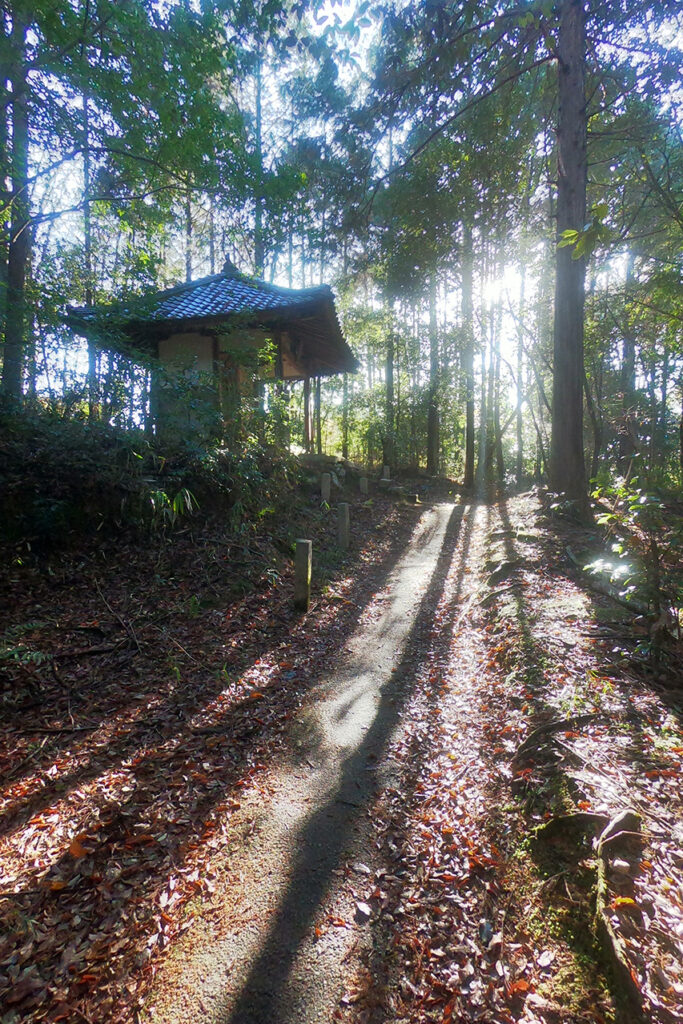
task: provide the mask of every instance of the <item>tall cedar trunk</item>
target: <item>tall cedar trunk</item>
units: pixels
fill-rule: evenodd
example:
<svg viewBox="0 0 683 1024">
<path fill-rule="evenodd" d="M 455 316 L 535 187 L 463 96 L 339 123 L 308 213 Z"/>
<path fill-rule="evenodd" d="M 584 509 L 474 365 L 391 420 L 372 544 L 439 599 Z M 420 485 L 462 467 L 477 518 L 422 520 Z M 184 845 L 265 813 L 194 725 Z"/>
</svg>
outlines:
<svg viewBox="0 0 683 1024">
<path fill-rule="evenodd" d="M 311 448 L 311 441 L 312 435 L 310 417 L 310 377 L 307 375 L 304 379 L 303 393 L 304 415 L 304 430 L 303 441 L 306 452 L 310 452 Z"/>
<path fill-rule="evenodd" d="M 20 15 L 13 9 L 11 37 L 13 64 L 10 69 L 12 90 L 11 114 L 12 122 L 12 145 L 10 161 L 12 185 L 12 197 L 10 231 L 7 266 L 7 300 L 2 381 L 2 391 L 6 397 L 15 402 L 21 401 L 26 311 L 25 287 L 31 252 L 31 234 L 29 222 L 28 177 L 28 113 L 25 63 L 26 27 Z"/>
<path fill-rule="evenodd" d="M 318 456 L 322 455 L 322 434 L 321 411 L 321 377 L 317 376 L 315 380 L 315 416 L 316 438 L 316 448 Z"/>
<path fill-rule="evenodd" d="M 463 224 L 462 285 L 463 358 L 463 367 L 465 378 L 466 412 L 465 437 L 465 458 L 463 484 L 464 488 L 472 488 L 474 481 L 475 430 L 475 405 L 473 307 L 473 248 L 471 227 L 467 220 Z"/>
<path fill-rule="evenodd" d="M 648 389 L 650 412 L 649 435 L 649 453 L 647 477 L 648 484 L 652 478 L 652 470 L 654 469 L 657 459 L 657 441 L 656 436 L 657 432 L 658 408 L 656 388 L 656 364 L 654 361 L 649 373 L 648 384 Z"/>
<path fill-rule="evenodd" d="M 506 428 L 501 425 L 500 410 L 501 353 L 500 348 L 500 332 L 503 324 L 499 321 L 496 339 L 495 366 L 495 393 L 494 416 L 496 475 L 498 482 L 502 484 L 505 478 L 505 464 L 503 446 L 503 436 Z M 502 303 L 501 305 L 501 322 L 502 320 Z"/>
<path fill-rule="evenodd" d="M 667 411 L 670 367 L 669 362 L 669 349 L 665 341 L 663 350 L 662 361 L 661 408 L 658 426 L 659 445 L 658 446 L 658 460 L 660 465 L 664 465 L 667 442 Z"/>
<path fill-rule="evenodd" d="M 82 99 L 83 107 L 83 211 L 84 245 L 85 295 L 85 306 L 92 306 L 94 301 L 93 286 L 93 267 L 91 213 L 91 182 L 89 112 L 89 97 L 85 92 Z M 98 414 L 98 384 L 97 349 L 89 337 L 87 342 L 88 356 L 88 375 L 87 380 L 88 402 L 88 419 L 94 421 Z"/>
<path fill-rule="evenodd" d="M 394 445 L 395 423 L 394 396 L 394 375 L 395 341 L 393 330 L 393 320 L 391 303 L 387 297 L 385 301 L 385 311 L 388 329 L 385 368 L 386 399 L 385 408 L 385 435 L 383 449 L 383 457 L 385 465 L 394 466 L 395 462 L 395 449 Z"/>
<path fill-rule="evenodd" d="M 516 415 L 516 468 L 515 473 L 517 485 L 521 487 L 523 475 L 523 418 L 522 413 L 524 401 L 523 373 L 524 363 L 523 359 L 524 347 L 525 299 L 526 271 L 526 266 L 523 255 L 520 271 L 520 278 L 519 313 L 517 347 L 517 392 Z"/>
<path fill-rule="evenodd" d="M 215 229 L 215 214 L 214 197 L 210 195 L 209 202 L 209 250 L 210 272 L 211 276 L 215 274 L 216 258 Z"/>
<path fill-rule="evenodd" d="M 0 206 L 3 210 L 7 208 L 10 200 L 10 192 L 8 186 L 10 169 L 8 161 L 9 155 L 9 128 L 10 96 L 7 89 L 7 83 L 4 76 L 0 75 Z M 9 226 L 3 218 L 0 222 L 0 336 L 4 339 L 7 291 L 7 265 L 9 238 Z M 5 18 L 0 18 L 0 42 L 4 49 L 8 44 L 8 28 L 5 23 Z"/>
<path fill-rule="evenodd" d="M 475 476 L 478 491 L 482 486 L 487 456 L 487 433 L 486 429 L 487 419 L 487 379 L 486 356 L 486 347 L 483 347 L 481 354 L 481 392 L 480 411 L 478 431 L 478 455 Z"/>
<path fill-rule="evenodd" d="M 623 327 L 623 348 L 621 374 L 622 402 L 622 409 L 625 418 L 632 412 L 634 403 L 636 383 L 635 376 L 635 339 L 630 324 L 625 323 Z M 634 262 L 633 255 L 629 252 L 626 270 L 625 290 L 627 294 L 634 288 Z"/>
<path fill-rule="evenodd" d="M 348 373 L 343 373 L 343 390 L 342 413 L 342 457 L 347 460 L 349 456 L 349 388 Z"/>
<path fill-rule="evenodd" d="M 439 364 L 438 337 L 436 307 L 436 273 L 432 271 L 429 284 L 429 339 L 430 361 L 429 396 L 427 431 L 427 474 L 436 475 L 439 470 L 439 412 L 438 408 Z"/>
<path fill-rule="evenodd" d="M 256 167 L 254 236 L 254 273 L 257 278 L 263 278 L 265 259 L 265 248 L 263 226 L 263 162 L 262 139 L 262 53 L 259 45 L 256 60 L 255 130 L 256 134 L 255 143 Z"/>
<path fill-rule="evenodd" d="M 188 183 L 185 196 L 185 268 L 186 282 L 191 282 L 192 278 L 192 245 L 193 227 L 192 214 L 191 193 L 190 188 Z"/>
<path fill-rule="evenodd" d="M 550 484 L 553 491 L 565 493 L 584 508 L 587 502 L 583 441 L 583 346 L 585 279 L 585 263 L 583 258 L 575 260 L 570 247 L 557 248 L 554 329 L 554 355 Z M 558 53 L 558 123 L 557 127 L 558 167 L 557 222 L 558 240 L 566 229 L 581 230 L 586 220 L 586 187 L 587 167 L 586 144 L 585 53 L 585 14 L 583 0 L 563 0 L 561 7 Z"/>
</svg>

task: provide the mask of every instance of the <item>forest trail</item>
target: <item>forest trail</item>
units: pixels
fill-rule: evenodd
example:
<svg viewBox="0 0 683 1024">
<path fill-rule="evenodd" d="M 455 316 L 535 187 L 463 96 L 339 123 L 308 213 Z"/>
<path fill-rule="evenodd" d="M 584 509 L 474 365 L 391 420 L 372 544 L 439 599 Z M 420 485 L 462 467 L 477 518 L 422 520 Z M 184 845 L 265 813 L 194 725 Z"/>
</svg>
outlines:
<svg viewBox="0 0 683 1024">
<path fill-rule="evenodd" d="M 110 1024 L 462 1024 L 478 1021 L 499 1024 L 672 1024 L 683 1005 L 682 659 L 680 641 L 672 636 L 655 660 L 642 651 L 647 630 L 622 606 L 590 590 L 566 553 L 605 550 L 599 533 L 553 515 L 532 492 L 488 503 L 468 500 L 430 505 L 356 504 L 354 543 L 304 617 L 292 613 L 288 578 L 237 599 L 214 585 L 230 560 L 213 536 L 187 535 L 157 549 L 125 548 L 104 578 L 99 567 L 62 565 L 42 579 L 29 567 L 12 592 L 10 637 L 23 658 L 14 671 L 14 710 L 1 733 L 5 770 L 0 821 L 0 1004 L 8 1008 L 1 1024 L 85 1019 Z M 628 979 L 610 984 L 609 962 L 595 940 L 596 834 L 625 808 L 640 816 L 643 842 L 611 853 L 604 908 L 627 961 Z M 334 521 L 323 514 L 317 537 L 322 558 Z M 58 619 L 44 614 L 55 594 L 64 595 Z M 40 669 L 51 657 L 56 669 L 51 683 Z"/>
<path fill-rule="evenodd" d="M 321 673 L 303 711 L 290 724 L 284 757 L 243 801 L 233 820 L 233 841 L 213 860 L 215 893 L 157 976 L 142 1019 L 170 1024 L 330 1024 L 409 1024 L 494 1021 L 498 1024 L 600 1024 L 641 1019 L 622 985 L 610 988 L 608 963 L 593 937 L 595 867 L 589 838 L 560 823 L 587 810 L 603 823 L 628 806 L 638 809 L 651 847 L 639 873 L 611 882 L 615 928 L 634 939 L 633 922 L 620 915 L 639 899 L 656 905 L 660 925 L 634 943 L 632 973 L 650 1021 L 676 1019 L 681 963 L 674 946 L 680 907 L 669 880 L 677 874 L 677 833 L 670 823 L 680 819 L 680 709 L 670 694 L 663 699 L 611 664 L 609 676 L 601 636 L 609 647 L 622 615 L 596 601 L 557 569 L 560 548 L 539 519 L 535 497 L 523 496 L 494 504 L 470 502 L 426 508 L 400 561 L 366 607 L 337 667 Z M 564 730 L 520 762 L 516 753 L 536 726 L 551 721 Z M 653 760 L 643 734 L 654 744 L 663 727 L 671 737 L 666 756 Z M 534 842 L 532 827 L 558 820 L 560 830 Z M 622 728 L 625 715 L 633 722 L 631 736 Z M 569 525 L 559 533 L 584 535 Z"/>
<path fill-rule="evenodd" d="M 241 826 L 250 834 L 246 846 L 236 845 L 221 868 L 225 888 L 221 899 L 214 900 L 211 918 L 200 922 L 169 965 L 170 983 L 160 976 L 154 1018 L 169 1021 L 213 1020 L 235 1024 L 292 1023 L 323 1024 L 332 1020 L 342 998 L 348 962 L 371 915 L 370 906 L 354 898 L 354 890 L 366 889 L 373 859 L 366 813 L 382 789 L 391 784 L 393 769 L 387 749 L 399 733 L 416 652 L 414 629 L 433 599 L 434 581 L 462 517 L 462 507 L 441 503 L 424 511 L 404 554 L 366 610 L 346 649 L 332 662 L 290 731 L 289 762 L 273 773 L 240 809 Z M 263 787 L 271 792 L 264 807 Z"/>
</svg>

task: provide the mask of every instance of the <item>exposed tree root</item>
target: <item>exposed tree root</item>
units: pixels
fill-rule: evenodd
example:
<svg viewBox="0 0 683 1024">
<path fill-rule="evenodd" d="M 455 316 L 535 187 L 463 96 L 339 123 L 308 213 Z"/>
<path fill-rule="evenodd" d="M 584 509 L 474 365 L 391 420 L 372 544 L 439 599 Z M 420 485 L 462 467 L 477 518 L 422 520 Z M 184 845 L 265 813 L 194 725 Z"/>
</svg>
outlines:
<svg viewBox="0 0 683 1024">
<path fill-rule="evenodd" d="M 533 752 L 538 745 L 547 737 L 558 731 L 565 730 L 572 730 L 605 716 L 600 712 L 583 714 L 549 722 L 533 730 L 520 745 L 512 758 L 512 763 L 517 763 L 526 756 Z"/>
<path fill-rule="evenodd" d="M 577 811 L 577 812 L 556 816 L 536 828 L 534 832 L 536 839 L 549 838 L 567 828 L 577 827 L 586 832 L 596 833 L 600 827 L 606 826 L 610 821 L 608 816 L 600 813 L 587 811 Z"/>
<path fill-rule="evenodd" d="M 621 984 L 628 1001 L 631 1014 L 629 1019 L 635 1022 L 646 1021 L 641 991 L 632 973 L 625 944 L 621 936 L 612 921 L 615 912 L 610 909 L 611 899 L 608 881 L 608 846 L 613 853 L 614 844 L 619 843 L 623 844 L 635 838 L 642 841 L 639 829 L 640 817 L 634 812 L 627 810 L 612 820 L 602 834 L 597 845 L 597 891 L 595 920 L 596 932 L 615 975 Z"/>
</svg>

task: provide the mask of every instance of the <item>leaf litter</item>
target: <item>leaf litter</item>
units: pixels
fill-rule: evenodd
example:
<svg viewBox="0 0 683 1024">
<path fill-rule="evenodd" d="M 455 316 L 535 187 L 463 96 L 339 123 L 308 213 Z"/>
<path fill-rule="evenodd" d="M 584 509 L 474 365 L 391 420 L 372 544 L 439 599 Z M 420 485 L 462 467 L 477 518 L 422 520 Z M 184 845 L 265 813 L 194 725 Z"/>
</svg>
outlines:
<svg viewBox="0 0 683 1024">
<path fill-rule="evenodd" d="M 680 1020 L 683 997 L 683 869 L 680 780 L 682 767 L 680 642 L 672 639 L 661 663 L 636 662 L 612 637 L 632 630 L 629 614 L 584 589 L 563 549 L 583 538 L 579 526 L 546 522 L 532 493 L 499 504 L 468 504 L 438 609 L 415 643 L 415 686 L 399 737 L 386 755 L 393 779 L 368 810 L 375 845 L 341 870 L 353 911 L 322 907 L 314 938 L 323 943 L 331 929 L 358 929 L 335 1019 L 359 1024 L 476 1021 L 539 1024 L 647 1019 L 660 1024 Z M 294 628 L 282 595 L 266 589 L 198 615 L 187 615 L 188 571 L 177 570 L 174 597 L 143 602 L 144 572 L 134 581 L 117 566 L 118 585 L 107 587 L 108 601 L 131 623 L 140 645 L 81 588 L 56 621 L 45 622 L 44 595 L 19 610 L 39 622 L 27 638 L 57 659 L 60 650 L 74 650 L 81 626 L 114 643 L 105 665 L 95 669 L 84 654 L 70 661 L 68 690 L 54 678 L 39 703 L 42 727 L 91 730 L 45 736 L 21 731 L 40 717 L 29 705 L 45 679 L 30 662 L 7 736 L 0 907 L 6 922 L 0 969 L 6 979 L 5 1020 L 131 1020 L 154 979 L 161 956 L 193 922 L 186 910 L 222 882 L 211 868 L 244 791 L 268 793 L 268 766 L 276 765 L 281 735 L 326 644 L 342 643 L 372 587 L 375 560 L 389 555 L 388 534 L 379 534 L 317 605 L 321 628 L 314 637 Z M 608 916 L 621 945 L 632 1001 L 614 984 L 614 965 L 595 937 L 596 838 L 603 826 L 629 807 L 643 820 L 639 855 L 618 850 L 607 861 Z M 499 563 L 507 563 L 505 587 L 486 581 Z"/>
</svg>

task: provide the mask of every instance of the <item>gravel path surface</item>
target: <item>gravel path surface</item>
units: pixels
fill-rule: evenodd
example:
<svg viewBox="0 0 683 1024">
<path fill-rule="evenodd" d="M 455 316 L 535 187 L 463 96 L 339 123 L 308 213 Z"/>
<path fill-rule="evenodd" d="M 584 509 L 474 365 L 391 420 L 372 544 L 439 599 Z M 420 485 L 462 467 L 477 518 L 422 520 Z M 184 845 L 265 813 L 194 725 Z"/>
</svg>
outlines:
<svg viewBox="0 0 683 1024">
<path fill-rule="evenodd" d="M 189 1024 L 199 1021 L 226 1024 L 327 1024 L 334 1019 L 344 990 L 344 973 L 364 942 L 366 915 L 361 891 L 373 859 L 367 811 L 375 795 L 392 777 L 392 762 L 383 755 L 400 730 L 404 699 L 411 685 L 411 642 L 420 614 L 428 614 L 430 584 L 438 575 L 447 535 L 459 527 L 461 508 L 446 503 L 424 510 L 407 549 L 383 589 L 368 606 L 355 633 L 310 697 L 306 708 L 291 725 L 288 762 L 259 779 L 259 789 L 245 793 L 235 819 L 235 836 L 216 863 L 215 898 L 198 912 L 198 919 L 161 968 L 142 1020 Z"/>
</svg>

